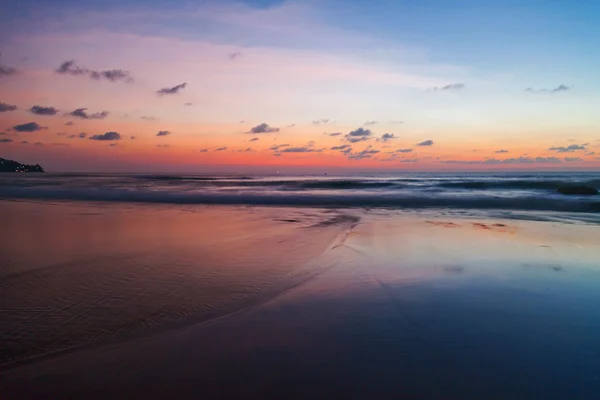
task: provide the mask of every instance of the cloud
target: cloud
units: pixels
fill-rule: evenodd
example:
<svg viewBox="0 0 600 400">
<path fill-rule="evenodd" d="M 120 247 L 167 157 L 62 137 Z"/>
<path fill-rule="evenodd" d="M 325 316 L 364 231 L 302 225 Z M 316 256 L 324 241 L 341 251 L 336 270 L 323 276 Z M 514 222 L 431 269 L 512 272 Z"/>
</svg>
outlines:
<svg viewBox="0 0 600 400">
<path fill-rule="evenodd" d="M 560 84 L 560 85 L 552 89 L 544 89 L 546 88 L 540 89 L 528 88 L 524 91 L 531 93 L 555 93 L 568 91 L 572 88 L 571 87 L 563 84 Z"/>
<path fill-rule="evenodd" d="M 13 105 L 5 104 L 7 103 L 1 103 L 0 101 L 0 112 L 4 112 L 13 111 L 17 110 L 17 106 Z"/>
<path fill-rule="evenodd" d="M 155 135 L 158 136 L 166 136 L 171 135 L 171 132 L 166 130 L 162 130 L 160 131 Z"/>
<path fill-rule="evenodd" d="M 170 147 L 170 145 L 168 144 L 158 144 L 157 146 L 158 148 L 162 148 L 164 149 Z"/>
<path fill-rule="evenodd" d="M 589 152 L 584 154 L 587 155 L 595 155 L 596 153 L 592 151 Z"/>
<path fill-rule="evenodd" d="M 191 106 L 194 104 L 191 102 L 188 102 L 184 103 L 184 106 Z"/>
<path fill-rule="evenodd" d="M 20 143 L 22 144 L 29 144 L 29 142 L 25 140 Z"/>
<path fill-rule="evenodd" d="M 38 141 L 39 142 L 35 142 L 34 145 L 39 146 L 43 146 L 44 144 L 43 143 Z"/>
<path fill-rule="evenodd" d="M 387 133 L 384 133 L 379 140 L 385 142 L 387 142 L 389 140 L 398 138 L 393 134 Z"/>
<path fill-rule="evenodd" d="M 68 121 L 68 122 L 64 124 L 67 126 L 73 126 L 74 124 L 74 122 L 72 121 Z"/>
<path fill-rule="evenodd" d="M 122 136 L 118 133 L 113 131 L 109 132 L 107 132 L 103 134 L 99 134 L 91 136 L 90 139 L 91 140 L 106 141 L 121 140 Z"/>
<path fill-rule="evenodd" d="M 575 144 L 564 147 L 553 147 L 549 148 L 549 150 L 554 151 L 561 153 L 579 151 L 587 151 L 586 145 L 587 147 L 588 143 L 587 143 L 579 145 Z"/>
<path fill-rule="evenodd" d="M 431 140 L 426 140 L 422 142 L 415 144 L 418 146 L 431 146 L 435 143 Z"/>
<path fill-rule="evenodd" d="M 120 69 L 111 69 L 98 71 L 79 66 L 75 62 L 75 60 L 69 60 L 62 63 L 55 71 L 56 73 L 77 76 L 86 76 L 95 80 L 100 80 L 104 79 L 112 82 L 123 81 L 129 83 L 135 81 L 128 71 Z"/>
<path fill-rule="evenodd" d="M 275 127 L 271 127 L 267 124 L 266 123 L 262 123 L 250 129 L 250 131 L 246 133 L 254 134 L 267 133 L 272 133 L 279 132 L 280 129 Z"/>
<path fill-rule="evenodd" d="M 229 148 L 227 147 L 218 147 L 220 148 L 216 148 L 214 151 L 218 152 L 221 151 L 225 151 Z"/>
<path fill-rule="evenodd" d="M 95 119 L 100 120 L 105 118 L 109 115 L 109 111 L 104 111 L 91 114 L 86 113 L 87 108 L 79 108 L 71 112 L 67 115 L 84 119 Z"/>
<path fill-rule="evenodd" d="M 509 151 L 504 149 L 502 149 L 494 151 L 494 153 L 509 153 Z"/>
<path fill-rule="evenodd" d="M 340 132 L 335 132 L 333 133 L 329 133 L 326 135 L 334 137 L 335 136 L 339 136 L 343 134 Z"/>
<path fill-rule="evenodd" d="M 269 150 L 276 151 L 284 147 L 287 147 L 291 145 L 287 144 L 281 144 L 279 145 L 274 145 L 269 148 Z"/>
<path fill-rule="evenodd" d="M 365 129 L 361 127 L 357 129 L 349 132 L 349 133 L 345 135 L 345 140 L 351 143 L 355 143 L 368 140 L 372 137 L 372 133 L 369 129 Z"/>
<path fill-rule="evenodd" d="M 320 119 L 318 120 L 312 121 L 313 124 L 316 125 L 326 124 L 330 122 L 330 119 Z"/>
<path fill-rule="evenodd" d="M 306 153 L 321 152 L 324 150 L 322 149 L 315 149 L 311 147 L 289 147 L 282 150 L 278 150 L 282 153 Z"/>
<path fill-rule="evenodd" d="M 251 148 L 249 147 L 245 149 L 241 149 L 237 151 L 239 152 L 253 152 L 255 151 Z"/>
<path fill-rule="evenodd" d="M 372 126 L 377 124 L 379 122 L 375 121 L 368 121 L 363 124 L 365 126 Z"/>
<path fill-rule="evenodd" d="M 397 149 L 396 152 L 401 153 L 409 153 L 413 151 L 413 149 L 409 148 L 405 148 L 407 149 Z"/>
<path fill-rule="evenodd" d="M 564 157 L 564 160 L 568 162 L 572 162 L 583 161 L 580 157 Z"/>
<path fill-rule="evenodd" d="M 236 60 L 236 59 L 244 57 L 244 55 L 240 52 L 234 52 L 227 55 L 230 60 Z"/>
<path fill-rule="evenodd" d="M 13 139 L 9 138 L 0 138 L 0 143 L 8 143 L 13 142 Z"/>
<path fill-rule="evenodd" d="M 49 116 L 56 115 L 59 111 L 59 110 L 53 107 L 45 107 L 37 105 L 35 105 L 31 107 L 29 111 L 35 114 L 40 115 L 45 115 Z"/>
<path fill-rule="evenodd" d="M 9 76 L 14 75 L 18 73 L 18 70 L 15 68 L 4 65 L 0 63 L 0 78 L 4 77 L 5 76 Z M 1 53 L 0 55 L 1 57 Z"/>
<path fill-rule="evenodd" d="M 556 157 L 538 157 L 534 158 L 530 157 L 520 157 L 516 158 L 502 159 L 502 160 L 493 158 L 484 160 L 447 160 L 441 161 L 441 163 L 452 164 L 483 164 L 487 165 L 508 164 L 523 164 L 546 163 L 560 163 L 563 161 Z"/>
<path fill-rule="evenodd" d="M 336 146 L 330 148 L 330 150 L 342 150 L 351 149 L 351 146 L 347 144 L 344 145 Z"/>
<path fill-rule="evenodd" d="M 367 158 L 371 158 L 374 154 L 381 153 L 379 152 L 381 151 L 372 149 L 370 147 L 358 153 L 349 153 L 348 155 L 348 159 L 353 160 L 359 160 Z"/>
<path fill-rule="evenodd" d="M 156 92 L 159 96 L 175 94 L 179 93 L 182 90 L 187 86 L 186 82 L 180 84 L 170 88 L 164 88 L 160 89 Z"/>
<path fill-rule="evenodd" d="M 141 116 L 140 118 L 144 120 L 151 121 L 156 121 L 156 118 L 149 116 Z"/>
<path fill-rule="evenodd" d="M 136 138 L 136 136 L 132 136 L 134 135 L 130 136 L 130 140 L 135 140 Z"/>
<path fill-rule="evenodd" d="M 405 121 L 397 120 L 392 120 L 391 119 L 390 124 L 403 124 L 404 122 Z"/>
<path fill-rule="evenodd" d="M 207 152 L 210 150 L 208 149 L 204 148 L 206 149 L 199 149 L 198 152 L 203 152 L 201 153 Z"/>
<path fill-rule="evenodd" d="M 47 127 L 40 126 L 40 125 L 35 122 L 30 122 L 24 124 L 16 125 L 12 127 L 13 130 L 19 132 L 33 132 L 38 131 L 43 129 L 47 129 Z"/>
<path fill-rule="evenodd" d="M 249 140 L 251 142 L 260 140 L 260 139 L 256 137 Z"/>
<path fill-rule="evenodd" d="M 291 128 L 296 126 L 296 124 L 294 123 L 292 124 L 286 125 L 287 128 Z"/>
<path fill-rule="evenodd" d="M 434 91 L 455 91 L 465 89 L 466 85 L 462 83 L 452 83 L 454 84 L 449 84 L 444 86 L 438 87 L 433 87 L 429 90 Z"/>
</svg>

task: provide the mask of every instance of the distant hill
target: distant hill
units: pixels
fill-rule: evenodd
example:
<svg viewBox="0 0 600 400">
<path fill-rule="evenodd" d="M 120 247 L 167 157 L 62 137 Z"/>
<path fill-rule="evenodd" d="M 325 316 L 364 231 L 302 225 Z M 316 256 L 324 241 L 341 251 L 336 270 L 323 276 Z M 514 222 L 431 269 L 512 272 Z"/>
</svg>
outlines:
<svg viewBox="0 0 600 400">
<path fill-rule="evenodd" d="M 16 161 L 0 158 L 0 172 L 45 172 L 43 168 L 38 164 L 34 165 L 30 165 L 22 164 Z"/>
</svg>

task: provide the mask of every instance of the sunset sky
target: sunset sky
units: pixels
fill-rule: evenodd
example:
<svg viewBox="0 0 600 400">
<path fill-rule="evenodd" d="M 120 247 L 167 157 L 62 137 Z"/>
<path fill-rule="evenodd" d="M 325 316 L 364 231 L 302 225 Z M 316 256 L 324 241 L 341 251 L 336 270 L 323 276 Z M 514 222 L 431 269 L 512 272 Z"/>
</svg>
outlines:
<svg viewBox="0 0 600 400">
<path fill-rule="evenodd" d="M 600 1 L 427 0 L 171 1 L 126 1 L 22 0 L 0 4 L 0 157 L 41 164 L 49 171 L 182 171 L 305 169 L 389 170 L 600 169 Z"/>
</svg>

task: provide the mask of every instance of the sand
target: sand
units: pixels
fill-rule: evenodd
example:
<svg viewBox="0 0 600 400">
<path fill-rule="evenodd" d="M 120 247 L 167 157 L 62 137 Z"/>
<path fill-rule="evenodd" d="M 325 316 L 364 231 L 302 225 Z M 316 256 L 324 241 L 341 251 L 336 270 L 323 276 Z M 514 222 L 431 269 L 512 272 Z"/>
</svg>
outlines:
<svg viewBox="0 0 600 400">
<path fill-rule="evenodd" d="M 50 204 L 2 203 L 2 221 L 9 220 L 8 252 L 1 257 L 2 273 L 0 277 L 4 363 L 0 377 L 2 399 L 47 398 L 170 398 L 231 397 L 289 398 L 324 397 L 366 398 L 591 398 L 600 393 L 600 290 L 600 228 L 595 225 L 464 217 L 457 215 L 387 211 L 217 207 L 135 206 L 62 203 Z"/>
</svg>

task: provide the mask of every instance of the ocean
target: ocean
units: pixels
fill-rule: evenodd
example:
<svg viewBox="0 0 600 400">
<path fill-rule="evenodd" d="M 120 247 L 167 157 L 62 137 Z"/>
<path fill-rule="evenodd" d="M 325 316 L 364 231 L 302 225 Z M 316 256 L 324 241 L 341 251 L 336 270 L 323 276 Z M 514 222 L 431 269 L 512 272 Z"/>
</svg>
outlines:
<svg viewBox="0 0 600 400">
<path fill-rule="evenodd" d="M 600 195 L 578 194 L 600 188 L 600 173 L 527 173 L 408 173 L 341 176 L 118 174 L 7 174 L 0 176 L 0 395 L 4 399 L 88 398 L 279 398 L 560 399 L 600 399 Z"/>
</svg>

